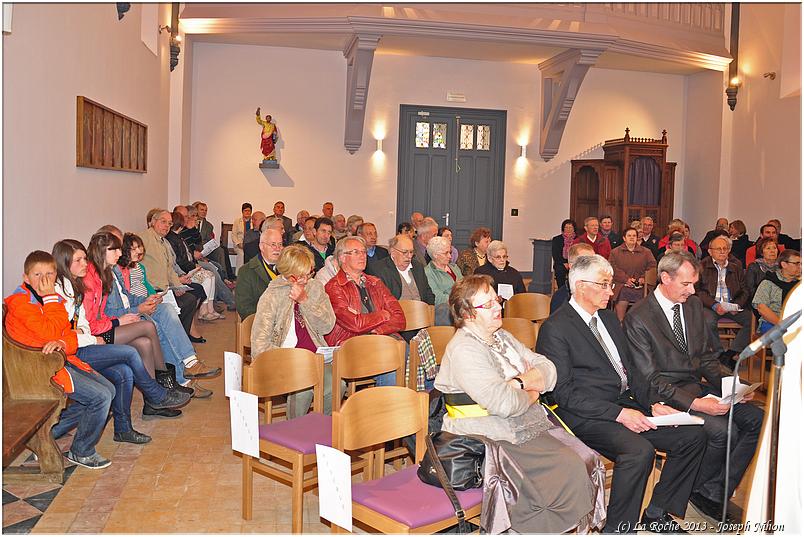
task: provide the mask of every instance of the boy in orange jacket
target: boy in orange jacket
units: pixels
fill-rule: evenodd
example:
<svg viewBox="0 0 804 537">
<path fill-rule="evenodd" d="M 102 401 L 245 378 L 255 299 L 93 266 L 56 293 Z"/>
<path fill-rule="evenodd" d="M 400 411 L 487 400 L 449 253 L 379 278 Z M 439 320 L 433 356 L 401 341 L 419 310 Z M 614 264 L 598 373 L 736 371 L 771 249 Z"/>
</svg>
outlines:
<svg viewBox="0 0 804 537">
<path fill-rule="evenodd" d="M 43 251 L 35 251 L 27 256 L 24 265 L 23 284 L 4 300 L 7 307 L 6 328 L 10 337 L 20 343 L 35 347 L 42 347 L 42 353 L 51 353 L 58 349 L 64 351 L 68 358 L 65 366 L 52 379 L 64 388 L 65 393 L 73 403 L 61 413 L 60 421 L 51 430 L 56 439 L 77 427 L 72 445 L 66 457 L 77 464 L 92 469 L 106 468 L 112 462 L 102 456 L 94 449 L 105 427 L 115 389 L 111 383 L 75 356 L 78 344 L 76 332 L 71 327 L 66 310 L 62 304 L 63 299 L 55 292 L 56 264 L 51 254 Z"/>
</svg>

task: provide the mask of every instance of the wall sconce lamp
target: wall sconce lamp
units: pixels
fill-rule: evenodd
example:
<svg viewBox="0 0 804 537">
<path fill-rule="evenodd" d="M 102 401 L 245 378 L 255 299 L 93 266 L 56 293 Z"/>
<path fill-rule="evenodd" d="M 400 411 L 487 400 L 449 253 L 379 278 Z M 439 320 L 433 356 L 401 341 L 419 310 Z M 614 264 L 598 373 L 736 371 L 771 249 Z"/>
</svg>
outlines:
<svg viewBox="0 0 804 537">
<path fill-rule="evenodd" d="M 383 151 L 383 140 L 381 139 L 376 139 L 376 151 L 381 152 Z"/>
<path fill-rule="evenodd" d="M 729 83 L 725 91 L 729 108 L 734 111 L 737 101 L 737 97 L 738 89 L 742 82 L 738 76 L 738 62 L 740 10 L 740 2 L 734 2 L 731 6 L 732 12 L 731 19 L 730 45 L 729 50 L 732 57 L 732 61 L 729 65 Z"/>
<path fill-rule="evenodd" d="M 170 35 L 170 61 L 169 63 L 171 73 L 178 64 L 178 58 L 181 51 L 180 47 L 181 41 L 181 37 L 178 32 L 178 19 L 179 3 L 173 3 L 171 7 L 171 25 L 159 25 L 159 31 L 160 35 L 166 29 Z"/>
<path fill-rule="evenodd" d="M 520 157 L 525 158 L 526 158 L 527 154 L 527 145 L 520 145 Z"/>
<path fill-rule="evenodd" d="M 737 95 L 739 87 L 741 86 L 742 82 L 738 77 L 733 77 L 730 81 L 728 86 L 725 91 L 727 98 L 727 103 L 731 110 L 734 111 L 737 101 Z"/>
</svg>

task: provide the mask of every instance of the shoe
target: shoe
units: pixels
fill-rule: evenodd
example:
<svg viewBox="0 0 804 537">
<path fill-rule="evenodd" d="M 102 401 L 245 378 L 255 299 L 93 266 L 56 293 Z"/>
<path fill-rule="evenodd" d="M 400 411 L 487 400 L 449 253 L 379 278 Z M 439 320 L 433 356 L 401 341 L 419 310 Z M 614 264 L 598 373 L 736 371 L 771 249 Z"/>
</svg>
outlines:
<svg viewBox="0 0 804 537">
<path fill-rule="evenodd" d="M 182 415 L 182 410 L 164 408 L 166 409 L 156 409 L 152 407 L 146 402 L 143 407 L 142 416 L 143 421 L 158 418 L 165 418 L 170 419 L 177 418 Z"/>
<path fill-rule="evenodd" d="M 191 367 L 185 368 L 184 375 L 187 379 L 214 378 L 221 374 L 221 368 L 216 368 L 208 369 L 201 359 L 197 359 L 196 363 Z"/>
<path fill-rule="evenodd" d="M 188 394 L 193 395 L 194 391 L 191 387 L 185 387 L 179 383 L 176 377 L 176 367 L 172 364 L 166 363 L 167 370 L 170 376 L 170 384 L 169 389 Z"/>
<path fill-rule="evenodd" d="M 113 438 L 115 442 L 124 442 L 136 444 L 144 444 L 149 442 L 153 439 L 149 436 L 132 429 L 132 430 L 125 432 L 120 433 L 116 432 L 114 434 L 114 438 Z"/>
<path fill-rule="evenodd" d="M 158 402 L 149 401 L 148 405 L 154 409 L 179 408 L 186 405 L 189 401 L 191 397 L 191 394 L 182 392 L 175 389 L 168 389 L 164 398 Z"/>
<path fill-rule="evenodd" d="M 198 316 L 198 320 L 205 322 L 210 322 L 215 321 L 219 319 L 218 315 L 215 313 L 199 313 Z"/>
<path fill-rule="evenodd" d="M 721 503 L 712 500 L 698 492 L 694 492 L 690 495 L 689 502 L 698 513 L 708 518 L 717 523 L 721 520 L 723 507 Z M 729 524 L 739 523 L 741 521 L 733 519 L 727 511 L 726 518 L 726 523 Z"/>
<path fill-rule="evenodd" d="M 194 391 L 193 398 L 197 398 L 202 399 L 211 397 L 213 395 L 213 391 L 202 387 L 197 381 L 192 381 L 190 385 Z"/>
<path fill-rule="evenodd" d="M 99 453 L 96 452 L 90 456 L 82 457 L 74 455 L 72 451 L 68 451 L 65 457 L 72 462 L 83 467 L 91 469 L 100 469 L 105 468 L 111 465 L 111 461 L 102 457 Z"/>
<path fill-rule="evenodd" d="M 718 358 L 721 363 L 732 371 L 736 365 L 736 361 L 735 357 L 738 353 L 733 350 L 726 350 L 721 353 Z"/>
<path fill-rule="evenodd" d="M 689 533 L 682 529 L 680 525 L 667 513 L 665 513 L 660 517 L 655 518 L 649 517 L 644 513 L 641 519 L 641 524 L 644 530 L 654 533 L 687 534 Z"/>
<path fill-rule="evenodd" d="M 214 301 L 213 306 L 215 312 L 217 313 L 221 313 L 225 311 L 226 309 L 226 304 L 220 301 Z"/>
<path fill-rule="evenodd" d="M 191 342 L 196 343 L 206 343 L 206 339 L 202 337 L 196 337 L 188 334 L 188 337 Z"/>
</svg>

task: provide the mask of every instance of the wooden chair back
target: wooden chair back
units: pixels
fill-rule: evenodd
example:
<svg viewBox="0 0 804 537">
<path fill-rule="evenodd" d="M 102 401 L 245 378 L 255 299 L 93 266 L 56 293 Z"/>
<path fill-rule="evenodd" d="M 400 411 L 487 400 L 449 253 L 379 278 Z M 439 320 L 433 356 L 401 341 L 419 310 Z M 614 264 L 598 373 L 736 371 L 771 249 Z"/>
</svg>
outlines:
<svg viewBox="0 0 804 537">
<path fill-rule="evenodd" d="M 406 322 L 405 331 L 416 330 L 433 326 L 435 322 L 434 315 L 434 306 L 418 300 L 399 300 L 399 304 L 405 315 Z"/>
<path fill-rule="evenodd" d="M 266 398 L 270 407 L 270 398 L 276 396 L 307 389 L 312 387 L 314 391 L 313 404 L 313 411 L 321 413 L 323 409 L 323 387 L 324 357 L 305 349 L 289 348 L 281 348 L 265 351 L 254 358 L 250 364 L 243 367 L 243 390 L 260 398 Z M 266 418 L 271 422 L 271 408 L 266 408 Z"/>
<path fill-rule="evenodd" d="M 251 360 L 251 333 L 255 317 L 255 314 L 252 314 L 241 321 L 238 321 L 237 335 L 238 343 L 237 352 L 246 361 Z M 237 319 L 239 320 L 239 315 L 237 315 Z"/>
<path fill-rule="evenodd" d="M 645 296 L 656 288 L 658 280 L 657 268 L 654 267 L 647 270 L 645 274 L 645 284 L 644 286 Z"/>
<path fill-rule="evenodd" d="M 228 255 L 236 255 L 236 251 L 233 247 L 229 247 L 229 235 L 233 229 L 233 224 L 221 222 L 220 245 L 224 248 Z"/>
<path fill-rule="evenodd" d="M 333 384 L 332 393 L 333 411 L 340 408 L 343 395 L 341 391 L 341 379 L 351 380 L 372 377 L 384 373 L 396 371 L 397 386 L 404 386 L 405 342 L 390 336 L 382 335 L 363 335 L 350 338 L 343 342 L 333 355 L 332 380 Z"/>
<path fill-rule="evenodd" d="M 518 340 L 529 349 L 534 350 L 536 345 L 538 325 L 527 319 L 511 317 L 506 317 L 502 319 L 502 328 L 509 332 Z"/>
<path fill-rule="evenodd" d="M 517 293 L 506 302 L 505 309 L 505 317 L 513 317 L 527 319 L 533 321 L 541 322 L 549 316 L 550 310 L 550 296 L 537 293 Z"/>
<path fill-rule="evenodd" d="M 441 364 L 447 345 L 454 335 L 456 330 L 453 326 L 433 326 L 426 328 L 430 338 L 435 354 L 437 364 Z M 413 343 L 410 348 L 408 363 L 408 387 L 413 390 L 417 390 L 416 372 L 421 361 L 417 346 Z"/>
</svg>

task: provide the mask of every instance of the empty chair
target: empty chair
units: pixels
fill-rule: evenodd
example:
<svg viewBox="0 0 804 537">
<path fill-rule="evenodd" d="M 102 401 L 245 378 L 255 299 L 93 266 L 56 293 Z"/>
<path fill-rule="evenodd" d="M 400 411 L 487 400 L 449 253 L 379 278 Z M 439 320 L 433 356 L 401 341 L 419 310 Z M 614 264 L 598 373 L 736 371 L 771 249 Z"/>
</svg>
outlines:
<svg viewBox="0 0 804 537">
<path fill-rule="evenodd" d="M 502 328 L 510 333 L 519 341 L 529 349 L 534 350 L 535 348 L 538 325 L 527 319 L 512 317 L 506 317 L 502 319 Z"/>
<path fill-rule="evenodd" d="M 255 317 L 255 315 L 251 314 L 241 321 L 238 314 L 237 331 L 237 351 L 245 361 L 251 361 L 251 332 Z"/>
<path fill-rule="evenodd" d="M 434 325 L 434 306 L 418 300 L 399 300 L 399 304 L 405 315 L 406 323 L 404 331 L 417 330 Z"/>
<path fill-rule="evenodd" d="M 549 316 L 550 306 L 550 296 L 537 293 L 519 293 L 511 297 L 505 304 L 505 317 L 513 317 L 527 319 L 533 321 L 541 322 Z"/>
<path fill-rule="evenodd" d="M 340 408 L 343 395 L 341 388 L 341 380 L 347 380 L 350 385 L 349 394 L 354 393 L 352 385 L 355 379 L 363 379 L 394 371 L 396 372 L 396 384 L 400 386 L 404 385 L 405 342 L 390 336 L 382 335 L 360 335 L 348 339 L 334 352 L 332 381 L 333 411 Z"/>
</svg>

